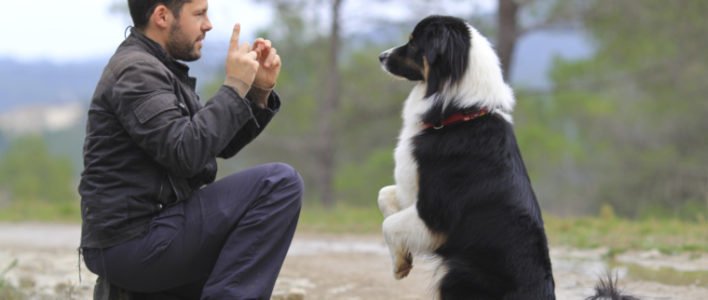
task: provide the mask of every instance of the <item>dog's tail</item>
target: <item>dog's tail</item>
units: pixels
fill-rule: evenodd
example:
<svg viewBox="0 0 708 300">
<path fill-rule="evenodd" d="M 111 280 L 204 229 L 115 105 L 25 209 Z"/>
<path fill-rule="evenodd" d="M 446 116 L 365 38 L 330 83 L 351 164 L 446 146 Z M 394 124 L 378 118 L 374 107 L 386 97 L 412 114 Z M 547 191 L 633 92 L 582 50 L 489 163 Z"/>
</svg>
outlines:
<svg viewBox="0 0 708 300">
<path fill-rule="evenodd" d="M 640 300 L 639 298 L 629 295 L 623 295 L 618 287 L 617 282 L 617 276 L 613 276 L 609 271 L 604 278 L 600 278 L 598 283 L 596 284 L 595 289 L 596 295 L 586 298 L 586 300 Z"/>
</svg>

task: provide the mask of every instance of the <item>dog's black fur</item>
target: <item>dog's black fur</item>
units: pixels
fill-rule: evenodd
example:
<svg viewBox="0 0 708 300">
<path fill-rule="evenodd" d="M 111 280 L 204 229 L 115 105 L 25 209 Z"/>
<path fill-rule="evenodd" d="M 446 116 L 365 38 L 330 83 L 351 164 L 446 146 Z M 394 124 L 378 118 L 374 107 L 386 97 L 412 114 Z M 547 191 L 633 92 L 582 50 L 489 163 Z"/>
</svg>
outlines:
<svg viewBox="0 0 708 300">
<path fill-rule="evenodd" d="M 484 105 L 495 105 L 494 101 L 459 99 L 465 94 L 457 92 L 472 80 L 469 76 L 499 76 L 472 71 L 476 66 L 471 59 L 473 47 L 490 47 L 474 39 L 481 38 L 464 20 L 451 17 L 430 16 L 417 24 L 408 43 L 383 53 L 380 57 L 383 68 L 393 75 L 426 85 L 422 102 L 431 101 L 429 107 L 422 115 L 416 116 L 421 123 L 437 125 L 454 114 L 485 109 L 490 113 L 465 122 L 456 123 L 441 128 L 423 127 L 412 139 L 412 156 L 417 164 L 419 188 L 415 204 L 420 218 L 434 236 L 443 237 L 443 241 L 433 252 L 442 259 L 445 271 L 438 285 L 440 299 L 555 299 L 553 274 L 541 212 L 519 149 L 507 109 Z"/>
<path fill-rule="evenodd" d="M 472 121 L 448 127 L 444 130 L 429 130 L 416 137 L 414 156 L 419 164 L 420 188 L 417 205 L 420 216 L 432 231 L 442 233 L 448 238 L 436 252 L 445 262 L 447 272 L 440 284 L 440 292 L 444 299 L 553 299 L 554 284 L 542 218 L 510 124 L 500 117 L 491 114 Z"/>
</svg>

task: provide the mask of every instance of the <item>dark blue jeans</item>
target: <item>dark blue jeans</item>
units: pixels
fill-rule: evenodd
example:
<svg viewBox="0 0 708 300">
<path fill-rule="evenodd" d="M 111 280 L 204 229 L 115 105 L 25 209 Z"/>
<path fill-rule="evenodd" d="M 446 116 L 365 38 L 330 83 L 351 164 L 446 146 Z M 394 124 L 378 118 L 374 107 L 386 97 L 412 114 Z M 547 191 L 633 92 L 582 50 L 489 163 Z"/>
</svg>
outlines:
<svg viewBox="0 0 708 300">
<path fill-rule="evenodd" d="M 269 299 L 294 234 L 301 206 L 303 183 L 298 173 L 290 166 L 278 163 L 255 167 L 226 177 L 211 184 L 196 192 L 189 200 L 164 209 L 151 223 L 145 235 L 116 246 L 104 249 L 84 249 L 84 258 L 87 266 L 92 272 L 104 277 L 114 285 L 133 292 L 148 294 L 173 295 L 180 299 Z"/>
</svg>

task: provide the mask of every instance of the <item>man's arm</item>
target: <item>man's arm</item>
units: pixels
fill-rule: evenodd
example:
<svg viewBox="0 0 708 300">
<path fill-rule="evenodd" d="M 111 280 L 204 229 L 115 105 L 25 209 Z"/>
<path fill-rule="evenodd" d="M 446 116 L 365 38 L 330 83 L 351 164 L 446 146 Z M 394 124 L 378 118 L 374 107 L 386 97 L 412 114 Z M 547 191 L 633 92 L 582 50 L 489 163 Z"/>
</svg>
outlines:
<svg viewBox="0 0 708 300">
<path fill-rule="evenodd" d="M 132 63 L 122 71 L 113 90 L 112 98 L 116 101 L 116 113 L 121 122 L 134 141 L 154 159 L 171 171 L 186 177 L 191 177 L 199 173 L 207 162 L 225 149 L 234 136 L 254 117 L 250 102 L 242 97 L 232 88 L 225 86 L 221 87 L 211 101 L 190 118 L 189 114 L 180 110 L 177 96 L 175 95 L 165 70 L 148 61 L 138 61 Z"/>
<path fill-rule="evenodd" d="M 255 122 L 248 123 L 236 136 L 225 150 L 219 156 L 223 158 L 228 158 L 233 156 L 256 137 L 265 127 L 279 109 L 280 105 L 280 99 L 272 90 L 276 83 L 281 69 L 281 59 L 276 50 L 272 45 L 271 41 L 259 37 L 254 43 L 253 49 L 257 54 L 257 59 L 259 67 L 254 79 L 253 84 L 246 96 L 253 104 L 252 109 L 254 116 Z"/>
<path fill-rule="evenodd" d="M 278 111 L 280 107 L 280 97 L 273 91 L 252 87 L 246 98 L 250 100 L 253 104 L 251 108 L 253 112 L 253 120 L 245 125 L 235 136 L 228 145 L 218 156 L 226 159 L 232 157 L 252 141 L 263 131 L 270 121 Z M 263 108 L 255 104 L 259 102 L 267 103 L 267 107 Z"/>
</svg>

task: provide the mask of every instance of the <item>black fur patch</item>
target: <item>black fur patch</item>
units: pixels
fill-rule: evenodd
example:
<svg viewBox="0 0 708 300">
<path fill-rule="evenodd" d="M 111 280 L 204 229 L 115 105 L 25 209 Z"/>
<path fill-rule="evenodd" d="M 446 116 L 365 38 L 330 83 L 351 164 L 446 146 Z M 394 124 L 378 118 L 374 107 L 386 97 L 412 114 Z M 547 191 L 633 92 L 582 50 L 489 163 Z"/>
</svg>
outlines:
<svg viewBox="0 0 708 300">
<path fill-rule="evenodd" d="M 427 85 L 425 97 L 429 97 L 439 92 L 448 84 L 454 84 L 460 81 L 466 71 L 469 60 L 469 52 L 471 45 L 471 35 L 469 29 L 464 21 L 458 18 L 442 16 L 431 16 L 421 21 L 415 28 L 408 43 L 394 49 L 389 55 L 385 63 L 386 69 L 393 74 L 414 81 L 421 81 L 426 79 L 426 69 L 424 60 L 428 63 Z"/>
<path fill-rule="evenodd" d="M 414 158 L 418 162 L 419 176 L 418 212 L 428 228 L 448 237 L 446 243 L 435 252 L 442 258 L 449 270 L 440 283 L 441 299 L 554 299 L 554 284 L 545 233 L 539 207 L 524 165 L 511 125 L 498 115 L 488 115 L 471 121 L 457 124 L 441 130 L 427 130 L 414 139 Z"/>
<path fill-rule="evenodd" d="M 417 47 L 423 49 L 423 53 L 429 65 L 429 69 L 426 94 L 425 96 L 428 97 L 442 90 L 445 84 L 454 84 L 458 83 L 467 70 L 469 55 L 471 44 L 471 35 L 468 27 L 464 21 L 458 18 L 443 16 L 431 16 L 418 23 L 413 31 L 411 43 Z"/>
</svg>

